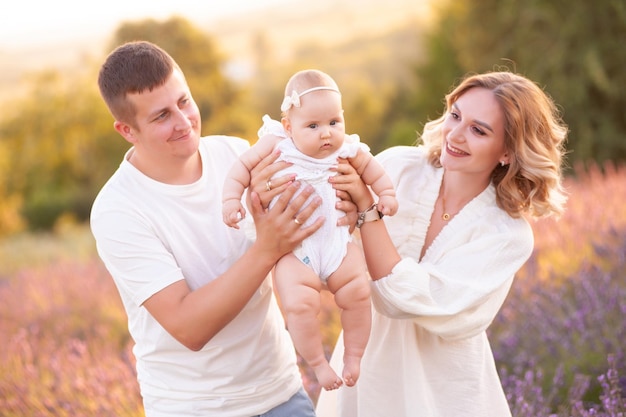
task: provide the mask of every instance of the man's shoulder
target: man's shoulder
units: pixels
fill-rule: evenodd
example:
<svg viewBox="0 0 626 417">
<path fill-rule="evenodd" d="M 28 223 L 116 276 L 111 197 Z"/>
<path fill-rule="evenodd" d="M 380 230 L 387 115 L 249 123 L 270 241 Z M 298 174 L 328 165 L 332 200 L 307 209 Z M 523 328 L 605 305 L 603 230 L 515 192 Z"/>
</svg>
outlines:
<svg viewBox="0 0 626 417">
<path fill-rule="evenodd" d="M 209 135 L 201 138 L 200 142 L 200 146 L 206 149 L 231 149 L 236 151 L 239 153 L 246 149 L 250 147 L 250 143 L 246 140 L 242 138 L 234 136 L 224 135 Z"/>
<path fill-rule="evenodd" d="M 139 192 L 142 188 L 133 181 L 132 176 L 124 167 L 120 167 L 107 181 L 99 191 L 92 205 L 91 212 L 91 218 L 98 218 L 106 213 L 115 212 L 123 212 L 127 210 L 129 205 L 132 205 L 132 201 L 136 200 L 141 201 L 141 197 Z"/>
<path fill-rule="evenodd" d="M 236 160 L 245 152 L 250 149 L 250 145 L 248 141 L 238 137 L 223 135 L 213 135 L 201 137 L 199 149 L 203 160 L 206 166 L 210 166 L 218 170 L 227 170 L 230 166 Z"/>
</svg>

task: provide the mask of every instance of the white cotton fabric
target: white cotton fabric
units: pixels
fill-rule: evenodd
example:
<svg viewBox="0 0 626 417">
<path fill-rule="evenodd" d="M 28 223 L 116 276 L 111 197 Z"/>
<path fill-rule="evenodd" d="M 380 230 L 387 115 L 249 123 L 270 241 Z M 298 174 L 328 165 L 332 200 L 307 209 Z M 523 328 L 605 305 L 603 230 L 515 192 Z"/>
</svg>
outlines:
<svg viewBox="0 0 626 417">
<path fill-rule="evenodd" d="M 263 283 L 241 313 L 198 352 L 190 351 L 167 333 L 142 305 L 152 295 L 175 282 L 185 279 L 193 291 L 225 272 L 251 245 L 244 232 L 226 226 L 222 221 L 220 197 L 226 173 L 239 155 L 250 146 L 243 139 L 221 136 L 201 138 L 202 178 L 190 185 L 169 185 L 157 182 L 144 175 L 128 162 L 131 149 L 116 172 L 102 189 L 93 206 L 91 218 L 91 227 L 97 243 L 98 252 L 115 281 L 128 316 L 130 333 L 136 343 L 133 350 L 137 360 L 137 373 L 147 417 L 211 416 L 238 417 L 260 414 L 288 400 L 302 386 L 294 349 L 272 291 L 270 277 Z"/>
<path fill-rule="evenodd" d="M 506 417 L 511 415 L 496 368 L 486 332 L 506 297 L 516 272 L 530 256 L 533 246 L 532 230 L 525 219 L 514 219 L 496 206 L 494 186 L 490 186 L 474 199 L 446 225 L 419 262 L 420 255 L 442 179 L 443 170 L 429 165 L 423 147 L 393 147 L 376 156 L 394 181 L 400 210 L 392 217 L 385 217 L 384 221 L 402 258 L 390 275 L 372 283 L 373 315 L 371 336 L 362 361 L 360 377 L 355 387 L 322 392 L 316 410 L 319 417 L 472 417 L 483 416 Z M 340 365 L 343 353 L 342 337 L 340 337 L 330 364 L 334 366 Z"/>
<path fill-rule="evenodd" d="M 265 115 L 263 119 L 264 125 L 259 131 L 259 137 L 269 133 L 284 138 L 276 147 L 282 152 L 278 159 L 294 163 L 290 167 L 278 172 L 274 177 L 278 177 L 291 173 L 295 173 L 298 180 L 311 185 L 322 199 L 322 203 L 303 225 L 309 226 L 320 216 L 324 216 L 326 220 L 318 231 L 304 240 L 300 246 L 292 252 L 304 263 L 310 266 L 325 284 L 330 275 L 338 268 L 347 252 L 347 243 L 351 241 L 348 226 L 337 226 L 337 218 L 345 216 L 345 212 L 335 209 L 337 199 L 336 192 L 328 180 L 337 172 L 330 170 L 338 164 L 337 157 L 345 158 L 354 157 L 359 150 L 369 152 L 367 145 L 360 142 L 358 135 L 347 135 L 342 147 L 330 156 L 320 159 L 309 157 L 298 150 L 280 122 L 276 121 Z"/>
</svg>

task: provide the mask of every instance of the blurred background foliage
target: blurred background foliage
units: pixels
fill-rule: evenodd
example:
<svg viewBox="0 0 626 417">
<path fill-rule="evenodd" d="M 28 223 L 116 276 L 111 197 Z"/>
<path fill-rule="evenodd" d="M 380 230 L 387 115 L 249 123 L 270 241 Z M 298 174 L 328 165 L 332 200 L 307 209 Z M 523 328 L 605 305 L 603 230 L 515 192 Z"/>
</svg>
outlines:
<svg viewBox="0 0 626 417">
<path fill-rule="evenodd" d="M 626 34 L 626 2 L 622 0 L 470 0 L 459 2 L 438 1 L 433 18 L 327 46 L 315 38 L 301 44 L 284 60 L 286 38 L 276 45 L 265 31 L 254 32 L 254 66 L 249 78 L 234 77 L 228 61 L 242 52 L 234 48 L 223 53 L 219 37 L 210 35 L 183 18 L 124 22 L 114 31 L 106 47 L 83 59 L 81 67 L 71 72 L 48 68 L 27 76 L 27 91 L 6 99 L 0 119 L 0 334 L 6 342 L 0 345 L 0 415 L 56 415 L 140 416 L 142 412 L 125 315 L 111 278 L 96 257 L 94 241 L 84 224 L 98 190 L 116 169 L 129 145 L 112 128 L 113 120 L 97 92 L 96 75 L 105 56 L 120 43 L 143 38 L 163 46 L 182 66 L 203 117 L 203 134 L 232 134 L 254 141 L 263 113 L 278 119 L 285 81 L 297 70 L 314 66 L 331 74 L 342 88 L 348 131 L 359 134 L 375 154 L 388 146 L 414 144 L 425 122 L 442 114 L 444 96 L 465 74 L 504 68 L 526 75 L 543 87 L 557 102 L 570 129 L 567 188 L 571 195 L 563 218 L 534 221 L 535 251 L 518 275 L 511 293 L 489 332 L 504 388 L 515 417 L 605 417 L 623 415 L 626 408 L 625 291 L 626 251 L 626 93 L 626 53 L 623 46 Z M 323 294 L 324 345 L 330 351 L 340 329 L 337 311 L 327 292 Z M 310 370 L 302 363 L 304 385 L 314 400 L 320 390 Z"/>
<path fill-rule="evenodd" d="M 599 4 L 582 0 L 470 0 L 462 2 L 439 2 L 433 21 L 405 25 L 385 34 L 364 37 L 325 47 L 312 40 L 299 46 L 288 62 L 276 58 L 280 51 L 262 32 L 256 33 L 254 72 L 248 80 L 231 78 L 226 69 L 229 56 L 220 52 L 218 40 L 179 16 L 162 21 L 150 19 L 120 24 L 107 47 L 92 60 L 86 58 L 79 72 L 70 74 L 49 68 L 28 78 L 29 93 L 16 97 L 0 117 L 0 236 L 26 229 L 51 230 L 59 220 L 86 221 L 94 196 L 119 164 L 128 145 L 112 128 L 113 121 L 99 96 L 96 84 L 97 70 L 107 53 L 126 40 L 145 39 L 163 46 L 182 66 L 203 117 L 203 135 L 215 133 L 241 136 L 253 142 L 263 114 L 279 117 L 279 106 L 287 79 L 294 71 L 312 66 L 330 73 L 342 88 L 348 131 L 359 134 L 375 154 L 388 146 L 414 143 L 425 122 L 442 114 L 444 94 L 467 73 L 505 68 L 524 74 L 546 89 L 562 108 L 563 116 L 571 131 L 568 143 L 570 163 L 599 164 L 609 161 L 621 163 L 626 159 L 626 70 L 626 55 L 622 46 L 626 32 L 626 3 L 622 0 L 602 0 Z"/>
</svg>

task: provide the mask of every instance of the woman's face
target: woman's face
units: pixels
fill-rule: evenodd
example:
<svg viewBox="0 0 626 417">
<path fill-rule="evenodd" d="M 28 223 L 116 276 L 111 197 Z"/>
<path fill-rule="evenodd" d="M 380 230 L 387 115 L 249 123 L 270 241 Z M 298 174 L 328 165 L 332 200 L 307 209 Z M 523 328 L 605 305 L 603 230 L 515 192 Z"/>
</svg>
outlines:
<svg viewBox="0 0 626 417">
<path fill-rule="evenodd" d="M 494 168 L 503 160 L 505 164 L 510 161 L 504 145 L 504 113 L 491 90 L 478 87 L 474 87 L 464 93 L 452 105 L 447 114 L 442 127 L 443 136 L 442 151 L 440 160 L 444 168 L 450 171 L 460 171 L 481 178 L 488 181 Z"/>
</svg>

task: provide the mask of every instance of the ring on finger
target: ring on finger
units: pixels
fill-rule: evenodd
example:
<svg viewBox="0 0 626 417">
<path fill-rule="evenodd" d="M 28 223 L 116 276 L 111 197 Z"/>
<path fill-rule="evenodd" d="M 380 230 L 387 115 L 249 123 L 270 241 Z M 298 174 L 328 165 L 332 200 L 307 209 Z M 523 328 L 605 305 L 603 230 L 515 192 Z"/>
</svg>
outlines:
<svg viewBox="0 0 626 417">
<path fill-rule="evenodd" d="M 272 187 L 272 183 L 270 179 L 269 178 L 266 182 L 265 186 L 266 190 L 267 191 L 271 191 Z"/>
<path fill-rule="evenodd" d="M 298 219 L 294 217 L 294 221 L 297 225 L 301 225 L 302 224 Z"/>
</svg>

